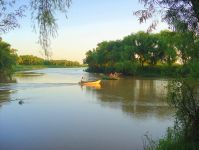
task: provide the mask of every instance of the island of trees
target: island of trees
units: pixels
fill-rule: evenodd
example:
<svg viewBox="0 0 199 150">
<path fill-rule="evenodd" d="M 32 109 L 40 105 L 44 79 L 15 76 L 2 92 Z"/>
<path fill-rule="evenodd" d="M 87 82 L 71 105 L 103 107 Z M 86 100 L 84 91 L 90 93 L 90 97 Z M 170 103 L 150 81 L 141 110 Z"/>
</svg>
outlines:
<svg viewBox="0 0 199 150">
<path fill-rule="evenodd" d="M 88 64 L 88 71 L 93 72 L 104 72 L 102 73 L 119 72 L 126 75 L 143 76 L 155 76 L 172 77 L 167 86 L 168 94 L 168 104 L 176 110 L 175 117 L 174 127 L 168 128 L 166 135 L 158 141 L 154 141 L 152 137 L 146 135 L 146 145 L 143 149 L 148 150 L 197 150 L 199 146 L 199 127 L 198 123 L 199 109 L 198 89 L 199 85 L 198 79 L 199 75 L 199 37 L 195 31 L 185 30 L 183 32 L 179 31 L 174 32 L 170 31 L 161 31 L 160 33 L 138 32 L 125 37 L 121 40 L 111 41 L 105 41 L 98 44 L 96 48 L 87 52 L 84 63 Z"/>
<path fill-rule="evenodd" d="M 84 63 L 88 64 L 88 71 L 93 72 L 104 72 L 102 73 L 119 72 L 125 75 L 151 76 L 170 76 L 175 77 L 179 75 L 182 76 L 187 76 L 191 74 L 193 76 L 199 76 L 199 64 L 198 60 L 199 56 L 199 37 L 193 32 L 189 31 L 185 32 L 173 32 L 165 30 L 158 33 L 154 33 L 138 32 L 125 37 L 121 40 L 111 41 L 104 41 L 98 44 L 96 48 L 87 52 L 85 57 Z"/>
</svg>

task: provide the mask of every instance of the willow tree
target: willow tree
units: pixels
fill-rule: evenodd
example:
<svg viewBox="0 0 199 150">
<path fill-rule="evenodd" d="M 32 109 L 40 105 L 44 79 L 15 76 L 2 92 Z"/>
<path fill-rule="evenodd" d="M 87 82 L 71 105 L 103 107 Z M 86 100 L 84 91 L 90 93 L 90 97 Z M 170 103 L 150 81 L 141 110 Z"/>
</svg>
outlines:
<svg viewBox="0 0 199 150">
<path fill-rule="evenodd" d="M 160 15 L 162 20 L 163 21 L 167 22 L 170 26 L 172 28 L 176 30 L 181 30 L 183 31 L 188 29 L 194 31 L 195 33 L 199 33 L 199 1 L 197 0 L 138 0 L 142 3 L 143 3 L 145 8 L 143 10 L 139 10 L 134 13 L 139 17 L 139 21 L 142 23 L 149 19 L 150 19 L 154 20 L 149 29 L 149 31 L 155 28 L 159 20 L 158 19 Z"/>
<path fill-rule="evenodd" d="M 48 55 L 48 51 L 47 50 L 50 44 L 50 39 L 56 35 L 57 33 L 57 25 L 55 17 L 55 13 L 59 12 L 64 13 L 67 17 L 67 11 L 70 6 L 71 2 L 71 0 L 30 0 L 26 1 L 8 0 L 0 0 L 0 34 L 2 34 L 9 31 L 14 29 L 20 25 L 19 20 L 19 18 L 21 18 L 25 16 L 26 12 L 26 10 L 31 10 L 30 12 L 32 17 L 32 21 L 34 25 L 34 28 L 38 28 L 39 34 L 39 42 L 44 50 L 45 50 L 45 54 Z"/>
</svg>

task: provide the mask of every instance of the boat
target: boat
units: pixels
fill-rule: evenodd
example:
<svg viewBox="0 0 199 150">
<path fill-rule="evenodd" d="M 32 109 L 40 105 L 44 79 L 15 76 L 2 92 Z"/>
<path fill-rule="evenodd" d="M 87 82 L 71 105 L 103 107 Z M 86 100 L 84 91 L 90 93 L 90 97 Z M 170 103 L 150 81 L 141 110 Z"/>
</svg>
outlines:
<svg viewBox="0 0 199 150">
<path fill-rule="evenodd" d="M 83 86 L 88 87 L 94 89 L 101 89 L 101 84 L 81 84 L 82 88 Z"/>
<path fill-rule="evenodd" d="M 83 85 L 90 85 L 88 86 L 95 85 L 99 85 L 101 82 L 101 80 L 98 80 L 94 81 L 81 81 L 80 84 Z"/>
</svg>

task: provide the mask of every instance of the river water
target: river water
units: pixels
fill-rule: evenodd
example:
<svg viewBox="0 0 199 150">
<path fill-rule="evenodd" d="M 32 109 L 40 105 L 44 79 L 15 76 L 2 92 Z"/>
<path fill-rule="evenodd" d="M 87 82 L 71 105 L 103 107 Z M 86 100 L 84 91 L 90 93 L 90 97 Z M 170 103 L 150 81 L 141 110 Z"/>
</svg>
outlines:
<svg viewBox="0 0 199 150">
<path fill-rule="evenodd" d="M 142 150 L 144 144 L 146 134 L 155 140 L 165 135 L 167 128 L 173 124 L 173 112 L 166 102 L 166 91 L 165 87 L 168 81 L 163 79 L 150 79 L 126 77 L 119 80 L 111 81 L 102 81 L 101 87 L 90 87 L 80 86 L 78 83 L 83 75 L 87 79 L 92 80 L 101 78 L 101 74 L 93 74 L 84 72 L 83 68 L 55 69 L 47 69 L 37 70 L 15 76 L 17 83 L 5 84 L 0 85 L 0 150 L 138 150 Z"/>
</svg>

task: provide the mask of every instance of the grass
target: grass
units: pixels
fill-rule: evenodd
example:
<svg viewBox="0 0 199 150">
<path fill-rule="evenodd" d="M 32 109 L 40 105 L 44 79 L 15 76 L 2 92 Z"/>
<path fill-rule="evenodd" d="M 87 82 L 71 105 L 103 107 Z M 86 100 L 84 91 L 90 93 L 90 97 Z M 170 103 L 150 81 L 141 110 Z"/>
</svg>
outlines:
<svg viewBox="0 0 199 150">
<path fill-rule="evenodd" d="M 144 146 L 144 150 L 198 150 L 199 146 L 199 141 L 195 141 L 188 139 L 184 137 L 183 130 L 177 130 L 173 128 L 168 128 L 166 135 L 166 136 L 158 140 L 157 142 L 152 139 L 152 138 L 147 135 L 145 135 Z"/>
</svg>

